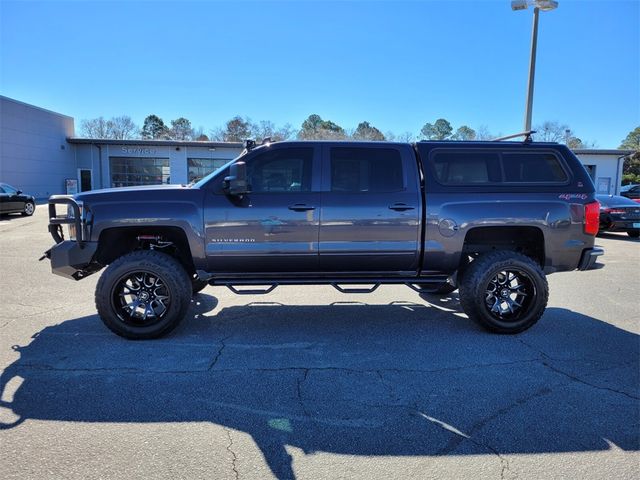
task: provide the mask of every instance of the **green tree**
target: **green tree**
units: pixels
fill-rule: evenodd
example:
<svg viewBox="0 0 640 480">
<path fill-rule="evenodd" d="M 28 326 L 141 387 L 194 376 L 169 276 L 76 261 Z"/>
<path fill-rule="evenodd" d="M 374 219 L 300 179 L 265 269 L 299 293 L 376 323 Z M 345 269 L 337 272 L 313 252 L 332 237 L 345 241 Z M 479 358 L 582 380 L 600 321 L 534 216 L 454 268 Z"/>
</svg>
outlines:
<svg viewBox="0 0 640 480">
<path fill-rule="evenodd" d="M 142 130 L 141 135 L 143 139 L 151 139 L 168 138 L 169 131 L 163 120 L 156 115 L 152 114 L 145 118 Z"/>
<path fill-rule="evenodd" d="M 623 165 L 623 184 L 634 183 L 640 183 L 640 126 L 637 127 L 628 134 L 619 146 L 620 149 L 631 150 L 634 152 L 625 158 Z"/>
<path fill-rule="evenodd" d="M 385 136 L 380 130 L 375 127 L 370 125 L 369 122 L 366 121 L 359 123 L 353 135 L 353 138 L 359 140 L 385 141 Z"/>
<path fill-rule="evenodd" d="M 451 137 L 452 140 L 467 141 L 476 139 L 476 131 L 469 127 L 465 125 L 459 127 L 456 131 Z"/>
<path fill-rule="evenodd" d="M 344 129 L 332 121 L 324 120 L 317 114 L 312 114 L 302 123 L 302 127 L 298 134 L 298 138 L 304 140 L 338 139 L 344 139 L 346 136 Z"/>
<path fill-rule="evenodd" d="M 252 137 L 252 125 L 250 119 L 244 119 L 240 116 L 236 116 L 226 122 L 224 130 L 222 132 L 222 140 L 226 142 L 242 142 Z"/>
<path fill-rule="evenodd" d="M 633 150 L 637 152 L 640 151 L 640 125 L 628 134 L 622 142 L 618 148 L 628 150 Z"/>
<path fill-rule="evenodd" d="M 193 138 L 193 129 L 189 120 L 183 117 L 171 121 L 171 126 L 170 135 L 172 139 L 179 140 L 189 140 Z"/>
<path fill-rule="evenodd" d="M 445 119 L 441 118 L 436 120 L 434 124 L 427 123 L 421 128 L 421 133 L 426 140 L 446 140 L 452 135 L 453 129 L 450 123 Z"/>
</svg>

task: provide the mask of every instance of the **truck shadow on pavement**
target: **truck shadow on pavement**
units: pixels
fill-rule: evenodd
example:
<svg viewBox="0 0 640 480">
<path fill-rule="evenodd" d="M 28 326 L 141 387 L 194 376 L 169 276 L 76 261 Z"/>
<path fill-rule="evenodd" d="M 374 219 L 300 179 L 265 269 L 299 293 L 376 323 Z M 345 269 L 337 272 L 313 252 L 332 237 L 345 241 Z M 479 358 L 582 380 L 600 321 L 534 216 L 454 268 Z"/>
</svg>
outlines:
<svg viewBox="0 0 640 480">
<path fill-rule="evenodd" d="M 225 428 L 233 452 L 233 430 L 249 433 L 277 478 L 294 478 L 292 460 L 284 446 L 294 446 L 309 454 L 317 452 L 370 456 L 494 455 L 508 469 L 506 454 L 593 451 L 620 448 L 631 452 L 639 449 L 639 336 L 615 327 L 606 322 L 563 309 L 549 308 L 540 323 L 519 336 L 499 336 L 485 333 L 460 314 L 455 295 L 434 305 L 399 301 L 388 305 L 340 304 L 329 306 L 296 306 L 262 303 L 218 309 L 214 297 L 201 294 L 181 328 L 165 339 L 145 342 L 126 341 L 108 332 L 95 315 L 66 321 L 38 332 L 29 345 L 13 347 L 21 355 L 0 376 L 1 410 L 14 418 L 3 422 L 3 428 L 15 428 L 28 419 L 74 422 L 211 422 Z"/>
</svg>

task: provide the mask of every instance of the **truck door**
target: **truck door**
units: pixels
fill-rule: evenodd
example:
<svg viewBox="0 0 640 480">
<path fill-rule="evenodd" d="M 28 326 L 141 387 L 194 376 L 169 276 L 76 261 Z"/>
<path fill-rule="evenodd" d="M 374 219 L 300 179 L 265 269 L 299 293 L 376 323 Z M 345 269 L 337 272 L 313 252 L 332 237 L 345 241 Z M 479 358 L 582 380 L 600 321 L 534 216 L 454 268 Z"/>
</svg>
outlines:
<svg viewBox="0 0 640 480">
<path fill-rule="evenodd" d="M 251 192 L 241 197 L 225 195 L 221 188 L 213 188 L 205 194 L 205 240 L 208 271 L 220 273 L 310 272 L 318 270 L 318 240 L 320 205 L 320 147 L 308 146 L 291 146 L 275 144 L 246 156 L 247 178 Z M 216 180 L 220 180 L 229 173 L 223 172 Z"/>
<path fill-rule="evenodd" d="M 365 144 L 350 146 L 330 144 L 323 148 L 323 187 L 319 242 L 321 271 L 332 272 L 393 272 L 399 275 L 414 275 L 418 269 L 420 246 L 420 222 L 422 211 L 420 184 L 415 155 L 408 145 L 377 145 Z"/>
</svg>

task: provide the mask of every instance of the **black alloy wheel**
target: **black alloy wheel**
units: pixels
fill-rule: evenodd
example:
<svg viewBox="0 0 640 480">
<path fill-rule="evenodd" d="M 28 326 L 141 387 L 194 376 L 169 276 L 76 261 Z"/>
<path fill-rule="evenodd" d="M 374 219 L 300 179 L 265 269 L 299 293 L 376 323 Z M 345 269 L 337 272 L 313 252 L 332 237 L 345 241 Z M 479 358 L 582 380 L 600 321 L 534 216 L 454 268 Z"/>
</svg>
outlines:
<svg viewBox="0 0 640 480">
<path fill-rule="evenodd" d="M 161 337 L 175 328 L 184 317 L 191 302 L 191 279 L 184 268 L 177 259 L 167 254 L 151 250 L 138 250 L 122 256 L 109 265 L 102 274 L 97 284 L 95 297 L 98 313 L 107 327 L 115 333 L 128 339 L 148 339 Z"/>
<path fill-rule="evenodd" d="M 160 321 L 167 312 L 171 302 L 171 293 L 162 278 L 153 272 L 145 271 L 135 271 L 122 277 L 115 286 L 112 293 L 112 305 L 118 316 L 124 323 L 135 326 L 149 326 Z"/>
<path fill-rule="evenodd" d="M 495 318 L 501 321 L 516 321 L 528 310 L 531 299 L 535 297 L 535 286 L 525 271 L 518 269 L 510 269 L 508 270 L 500 271 L 491 279 L 486 288 L 485 305 L 491 315 Z"/>
<path fill-rule="evenodd" d="M 548 285 L 545 274 L 540 266 L 535 260 L 520 253 L 511 251 L 496 251 L 481 255 L 471 263 L 463 275 L 459 288 L 460 301 L 464 311 L 470 318 L 488 330 L 496 333 L 513 334 L 521 332 L 529 328 L 537 322 L 544 312 L 548 299 Z"/>
</svg>

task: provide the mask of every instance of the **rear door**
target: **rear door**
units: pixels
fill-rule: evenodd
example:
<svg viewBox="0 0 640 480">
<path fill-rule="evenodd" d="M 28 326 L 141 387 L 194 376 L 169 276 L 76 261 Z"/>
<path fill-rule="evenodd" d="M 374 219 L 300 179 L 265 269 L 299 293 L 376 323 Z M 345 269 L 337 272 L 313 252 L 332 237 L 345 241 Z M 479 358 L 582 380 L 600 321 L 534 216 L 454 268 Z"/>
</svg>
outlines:
<svg viewBox="0 0 640 480">
<path fill-rule="evenodd" d="M 221 191 L 221 179 L 229 173 L 224 172 L 212 182 L 220 185 L 214 185 L 205 193 L 205 240 L 208 268 L 210 272 L 225 273 L 311 272 L 318 270 L 318 239 L 320 204 L 320 148 L 313 145 L 275 145 L 262 149 L 242 159 L 247 163 L 247 179 L 252 191 L 241 198 L 227 195 Z"/>
<path fill-rule="evenodd" d="M 410 146 L 393 144 L 326 144 L 323 149 L 323 187 L 319 242 L 320 256 L 320 269 L 325 272 L 363 273 L 392 272 L 402 275 L 416 274 L 419 262 L 421 205 L 420 186 L 415 156 Z"/>
</svg>

